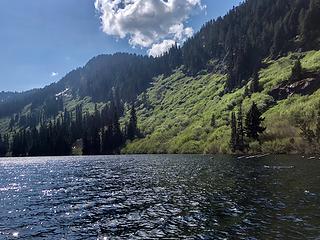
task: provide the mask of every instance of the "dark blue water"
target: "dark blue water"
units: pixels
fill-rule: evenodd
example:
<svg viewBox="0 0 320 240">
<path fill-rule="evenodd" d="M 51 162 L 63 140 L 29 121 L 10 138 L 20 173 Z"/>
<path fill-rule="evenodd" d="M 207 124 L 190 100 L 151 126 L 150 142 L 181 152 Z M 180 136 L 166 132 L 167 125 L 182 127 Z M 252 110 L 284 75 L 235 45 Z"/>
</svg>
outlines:
<svg viewBox="0 0 320 240">
<path fill-rule="evenodd" d="M 217 156 L 212 159 L 208 156 L 152 156 L 69 157 L 9 159 L 0 159 L 0 239 L 174 239 L 320 239 L 320 158 L 311 159 L 299 157 L 273 156 L 259 158 L 241 159 L 225 156 Z"/>
</svg>

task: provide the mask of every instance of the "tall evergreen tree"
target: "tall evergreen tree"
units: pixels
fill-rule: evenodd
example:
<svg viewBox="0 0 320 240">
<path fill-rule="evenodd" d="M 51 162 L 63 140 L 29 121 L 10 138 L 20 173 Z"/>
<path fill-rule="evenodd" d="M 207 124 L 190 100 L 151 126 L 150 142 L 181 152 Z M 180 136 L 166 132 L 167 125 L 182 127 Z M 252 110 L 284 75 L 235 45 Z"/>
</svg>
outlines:
<svg viewBox="0 0 320 240">
<path fill-rule="evenodd" d="M 120 153 L 120 149 L 123 144 L 123 135 L 120 128 L 119 118 L 117 113 L 115 113 L 114 121 L 112 125 L 112 131 L 113 129 L 112 135 L 113 147 L 114 153 Z"/>
<path fill-rule="evenodd" d="M 105 155 L 109 154 L 108 147 L 109 146 L 108 139 L 108 134 L 109 134 L 107 129 L 101 129 L 102 134 L 101 139 L 101 154 Z"/>
<path fill-rule="evenodd" d="M 82 154 L 85 155 L 90 155 L 90 147 L 89 145 L 88 134 L 86 130 L 85 131 L 83 135 L 82 142 Z"/>
<path fill-rule="evenodd" d="M 113 142 L 113 127 L 112 125 L 108 125 L 104 131 L 104 133 L 102 139 L 102 154 L 108 155 L 109 154 L 113 154 L 113 147 L 114 149 Z"/>
<path fill-rule="evenodd" d="M 216 117 L 214 113 L 213 113 L 211 117 L 211 124 L 210 124 L 212 128 L 215 128 L 216 126 Z"/>
<path fill-rule="evenodd" d="M 237 124 L 236 115 L 233 111 L 231 117 L 231 132 L 230 147 L 233 153 L 234 152 L 237 150 L 238 141 L 237 143 Z"/>
<path fill-rule="evenodd" d="M 290 81 L 293 82 L 294 82 L 298 81 L 302 79 L 302 71 L 303 73 L 301 62 L 300 60 L 297 60 L 294 65 L 292 69 L 291 74 Z"/>
<path fill-rule="evenodd" d="M 245 128 L 247 136 L 247 137 L 255 140 L 259 140 L 259 136 L 266 130 L 266 128 L 261 126 L 261 125 L 264 120 L 264 118 L 262 118 L 262 115 L 257 106 L 255 102 L 254 101 L 251 107 L 246 116 L 245 123 Z"/>
<path fill-rule="evenodd" d="M 127 138 L 130 140 L 132 140 L 136 138 L 138 134 L 137 121 L 136 111 L 135 108 L 134 104 L 132 104 L 130 114 L 130 119 L 127 128 Z"/>
<path fill-rule="evenodd" d="M 243 117 L 242 104 L 240 104 L 239 107 L 239 109 L 237 121 L 237 150 L 242 151 L 244 151 L 245 146 L 244 141 L 244 134 L 243 121 Z"/>
<path fill-rule="evenodd" d="M 6 156 L 8 150 L 7 147 L 4 137 L 3 139 L 0 133 L 0 157 Z"/>
<path fill-rule="evenodd" d="M 251 91 L 249 91 L 249 89 L 247 85 L 246 85 L 244 89 L 243 98 L 250 97 L 251 95 Z"/>
<path fill-rule="evenodd" d="M 259 78 L 259 74 L 256 72 L 255 72 L 252 79 L 250 86 L 250 93 L 255 93 L 260 91 Z"/>
<path fill-rule="evenodd" d="M 92 147 L 91 154 L 94 155 L 99 155 L 101 152 L 100 148 L 101 146 L 101 142 L 100 137 L 99 130 L 98 128 L 94 128 L 92 134 Z"/>
</svg>

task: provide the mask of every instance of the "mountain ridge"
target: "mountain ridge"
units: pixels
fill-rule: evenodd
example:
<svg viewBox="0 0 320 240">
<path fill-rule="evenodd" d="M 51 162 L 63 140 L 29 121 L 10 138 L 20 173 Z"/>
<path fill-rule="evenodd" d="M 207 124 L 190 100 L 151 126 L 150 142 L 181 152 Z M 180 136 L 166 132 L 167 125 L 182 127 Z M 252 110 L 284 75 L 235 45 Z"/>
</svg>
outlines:
<svg viewBox="0 0 320 240">
<path fill-rule="evenodd" d="M 305 51 L 320 49 L 320 27 L 315 23 L 320 21 L 320 0 L 297 0 L 293 1 L 273 0 L 262 1 L 254 0 L 249 0 L 231 10 L 227 15 L 208 22 L 191 38 L 187 40 L 183 46 L 173 46 L 168 52 L 157 58 L 127 53 L 103 54 L 90 59 L 87 64 L 70 72 L 60 80 L 45 87 L 24 92 L 17 94 L 1 95 L 4 101 L 0 101 L 0 133 L 12 135 L 16 131 L 24 131 L 40 124 L 50 124 L 58 118 L 64 111 L 70 111 L 71 115 L 75 113 L 78 105 L 82 105 L 91 113 L 103 110 L 104 106 L 110 106 L 109 113 L 115 105 L 117 115 L 123 116 L 122 128 L 128 120 L 128 104 L 138 104 L 141 98 L 157 84 L 153 79 L 169 79 L 175 76 L 180 72 L 181 78 L 193 82 L 205 75 L 220 75 L 223 81 L 217 82 L 219 99 L 245 88 L 250 88 L 250 83 L 256 79 L 265 88 L 269 89 L 257 75 L 268 67 L 267 61 L 282 59 L 287 56 L 291 56 L 294 61 L 298 61 L 311 53 Z M 234 108 L 230 108 L 223 117 L 227 119 Z M 285 81 L 289 81 L 288 77 L 291 73 L 291 69 L 287 69 Z M 143 135 L 147 138 L 152 132 L 146 131 Z M 269 92 L 261 94 L 268 100 Z M 175 84 L 176 88 L 184 87 L 183 82 L 181 86 Z M 57 95 L 65 90 L 67 94 Z M 313 91 L 316 92 L 318 88 L 316 84 Z M 295 56 L 289 52 L 298 52 Z M 167 91 L 163 85 L 161 91 Z M 308 63 L 308 68 L 315 63 Z M 230 145 L 227 140 L 223 145 Z M 277 79 L 273 70 L 273 78 Z M 188 94 L 196 94 L 192 90 Z M 277 101 L 276 96 L 272 101 Z M 284 84 L 282 80 L 278 84 Z M 221 132 L 226 133 L 226 129 Z"/>
<path fill-rule="evenodd" d="M 73 76 L 90 66 L 94 66 L 104 65 L 105 68 L 114 61 L 118 61 L 116 65 L 126 64 L 129 66 L 128 62 L 135 61 L 151 69 L 152 74 L 146 73 L 146 79 L 130 85 L 131 90 L 129 99 L 124 99 L 132 101 L 137 94 L 146 89 L 152 78 L 160 74 L 170 74 L 173 70 L 182 65 L 189 71 L 194 74 L 204 69 L 209 69 L 208 62 L 211 60 L 218 60 L 228 67 L 224 71 L 230 75 L 227 88 L 231 88 L 241 85 L 244 79 L 248 80 L 263 59 L 271 55 L 276 57 L 291 50 L 303 50 L 319 49 L 320 31 L 317 26 L 312 26 L 312 23 L 320 19 L 316 13 L 320 13 L 318 0 L 297 0 L 290 2 L 279 0 L 271 0 L 265 1 L 249 0 L 234 8 L 226 15 L 210 21 L 203 25 L 203 27 L 181 47 L 176 46 L 159 58 L 154 58 L 140 55 L 123 53 L 107 54 L 101 54 L 89 60 L 86 65 L 70 72 L 58 82 L 42 88 L 47 89 L 51 86 L 59 86 L 60 83 L 66 82 L 70 85 L 74 81 L 76 86 L 82 76 Z M 94 86 L 89 90 L 89 94 L 84 89 L 89 86 L 82 86 L 82 96 L 86 95 L 102 95 L 94 89 L 105 85 L 106 80 L 99 80 L 99 78 L 105 74 L 98 71 L 97 76 L 87 80 L 91 84 L 98 82 L 98 87 Z M 113 86 L 104 86 L 109 90 L 118 83 L 114 82 Z M 253 56 L 252 53 L 265 52 L 258 56 Z M 312 29 L 312 34 L 304 34 L 310 29 Z M 103 96 L 99 96 L 98 99 L 107 100 Z M 122 97 L 126 97 L 129 93 L 125 92 Z M 311 24 L 306 20 L 310 18 L 312 19 Z M 115 74 L 109 70 L 108 74 Z M 310 10 L 313 5 L 315 6 L 311 12 Z M 251 37 L 256 37 L 256 40 L 252 40 Z M 127 59 L 118 59 L 122 56 Z M 145 69 L 138 69 L 143 72 Z M 281 38 L 277 35 L 282 34 Z M 112 61 L 108 58 L 114 58 Z M 232 57 L 236 54 L 236 58 Z M 258 20 L 260 16 L 261 21 Z M 263 30 L 261 34 L 259 31 Z"/>
</svg>

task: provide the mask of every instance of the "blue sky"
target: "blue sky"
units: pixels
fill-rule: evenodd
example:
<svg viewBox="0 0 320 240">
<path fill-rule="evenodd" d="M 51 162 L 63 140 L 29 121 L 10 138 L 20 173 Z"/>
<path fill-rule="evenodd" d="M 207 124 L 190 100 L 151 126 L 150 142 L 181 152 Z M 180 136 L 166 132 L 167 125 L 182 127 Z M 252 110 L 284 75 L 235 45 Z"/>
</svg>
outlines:
<svg viewBox="0 0 320 240">
<path fill-rule="evenodd" d="M 101 13 L 94 7 L 94 0 L 0 0 L 0 91 L 21 91 L 44 86 L 58 80 L 68 72 L 77 67 L 82 66 L 91 58 L 99 54 L 119 52 L 133 52 L 146 55 L 149 47 L 142 47 L 138 44 L 129 44 L 130 34 L 122 39 L 118 35 L 113 36 L 106 34 L 107 30 L 103 33 L 100 17 Z M 239 4 L 240 0 L 202 0 L 201 4 L 207 6 L 206 10 L 200 10 L 193 12 L 188 12 L 190 18 L 184 24 L 186 35 L 190 26 L 195 31 L 199 30 L 202 24 L 211 19 L 224 14 L 232 7 Z M 164 34 L 164 38 L 169 37 Z"/>
</svg>

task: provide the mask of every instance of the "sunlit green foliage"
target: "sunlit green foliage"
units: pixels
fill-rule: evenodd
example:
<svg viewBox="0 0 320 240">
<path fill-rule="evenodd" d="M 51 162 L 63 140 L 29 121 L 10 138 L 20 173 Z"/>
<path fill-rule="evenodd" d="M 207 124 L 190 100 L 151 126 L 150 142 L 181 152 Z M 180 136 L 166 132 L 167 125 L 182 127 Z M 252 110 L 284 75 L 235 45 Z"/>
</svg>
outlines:
<svg viewBox="0 0 320 240">
<path fill-rule="evenodd" d="M 315 128 L 315 120 L 314 113 L 319 103 L 320 97 L 320 90 L 309 96 L 294 95 L 285 100 L 277 102 L 267 93 L 280 83 L 289 80 L 292 68 L 297 58 L 301 57 L 302 68 L 307 71 L 320 71 L 320 51 L 312 51 L 306 53 L 292 54 L 275 61 L 266 61 L 263 68 L 259 72 L 259 83 L 262 89 L 261 93 L 253 93 L 250 97 L 244 94 L 246 86 L 226 94 L 224 88 L 227 76 L 215 74 L 206 74 L 195 77 L 189 77 L 185 75 L 181 71 L 177 71 L 168 78 L 160 77 L 155 80 L 153 86 L 144 94 L 139 97 L 138 106 L 138 121 L 139 127 L 146 136 L 145 138 L 128 144 L 122 152 L 127 153 L 223 153 L 230 152 L 230 119 L 232 111 L 237 111 L 239 103 L 243 101 L 243 110 L 245 114 L 251 106 L 252 102 L 256 102 L 259 109 L 264 112 L 266 132 L 261 137 L 261 145 L 257 142 L 251 142 L 250 146 L 252 153 L 260 151 L 282 153 L 307 152 L 313 150 L 301 136 L 300 130 L 296 122 L 297 115 L 310 119 L 311 126 Z M 211 126 L 212 113 L 215 115 L 215 127 Z"/>
</svg>

